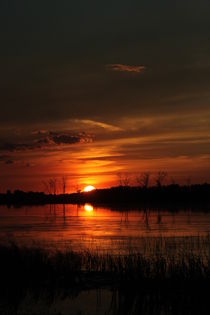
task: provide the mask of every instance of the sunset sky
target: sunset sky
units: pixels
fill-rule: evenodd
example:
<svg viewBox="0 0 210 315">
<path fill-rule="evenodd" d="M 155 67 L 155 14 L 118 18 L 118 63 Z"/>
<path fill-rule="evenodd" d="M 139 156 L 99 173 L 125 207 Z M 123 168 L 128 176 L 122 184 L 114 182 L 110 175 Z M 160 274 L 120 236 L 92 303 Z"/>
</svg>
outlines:
<svg viewBox="0 0 210 315">
<path fill-rule="evenodd" d="M 172 1 L 168 0 L 92 1 L 83 0 L 71 1 L 38 0 L 34 1 L 18 0 L 9 0 L 0 2 L 0 102 L 1 106 L 0 125 L 0 192 L 8 189 L 43 190 L 42 181 L 52 177 L 60 179 L 63 175 L 68 176 L 68 191 L 74 191 L 77 186 L 81 188 L 89 184 L 99 188 L 118 184 L 117 173 L 126 173 L 133 178 L 140 172 L 149 171 L 153 174 L 160 170 L 168 172 L 168 182 L 173 177 L 176 182 L 186 183 L 188 177 L 193 182 L 210 182 L 210 0 L 184 0 Z"/>
</svg>

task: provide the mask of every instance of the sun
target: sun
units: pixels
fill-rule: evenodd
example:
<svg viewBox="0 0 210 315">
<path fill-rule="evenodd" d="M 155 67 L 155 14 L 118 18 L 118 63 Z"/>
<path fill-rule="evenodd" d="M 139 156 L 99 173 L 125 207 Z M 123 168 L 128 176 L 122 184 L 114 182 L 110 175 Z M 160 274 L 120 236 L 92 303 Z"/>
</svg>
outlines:
<svg viewBox="0 0 210 315">
<path fill-rule="evenodd" d="M 84 192 L 89 192 L 95 190 L 95 187 L 91 185 L 89 185 L 84 188 Z"/>
</svg>

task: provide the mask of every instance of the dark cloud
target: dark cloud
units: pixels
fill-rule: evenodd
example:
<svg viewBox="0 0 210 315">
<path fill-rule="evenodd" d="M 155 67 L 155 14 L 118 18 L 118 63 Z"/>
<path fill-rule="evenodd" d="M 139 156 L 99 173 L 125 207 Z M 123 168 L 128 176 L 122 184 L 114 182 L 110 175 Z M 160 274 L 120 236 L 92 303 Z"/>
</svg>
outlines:
<svg viewBox="0 0 210 315">
<path fill-rule="evenodd" d="M 33 164 L 35 163 L 25 162 L 23 163 L 26 168 L 29 168 L 35 166 L 35 164 Z"/>
<path fill-rule="evenodd" d="M 14 161 L 12 160 L 7 160 L 6 159 L 5 164 L 10 165 L 10 164 L 14 164 Z"/>
<path fill-rule="evenodd" d="M 14 161 L 12 160 L 7 160 L 6 159 L 5 164 L 14 164 Z"/>
<path fill-rule="evenodd" d="M 157 4 L 157 1 L 115 1 L 109 2 L 102 0 L 100 4 L 95 1 L 87 4 L 83 1 L 74 2 L 65 0 L 58 4 L 54 1 L 38 1 L 31 3 L 25 0 L 20 3 L 16 0 L 9 5 L 4 0 L 1 5 L 0 16 L 1 53 L 0 60 L 1 71 L 0 76 L 1 90 L 0 101 L 2 105 L 0 119 L 2 124 L 20 124 L 43 123 L 51 121 L 59 122 L 67 118 L 99 120 L 109 124 L 119 115 L 159 113 L 188 110 L 192 108 L 209 106 L 209 83 L 210 71 L 209 66 L 198 67 L 199 64 L 209 65 L 210 59 L 210 44 L 208 31 L 210 27 L 210 3 L 206 0 L 197 1 L 179 0 L 174 2 L 166 1 Z M 129 75 L 118 76 L 103 70 L 106 64 L 111 65 L 110 70 L 137 73 L 139 67 L 149 66 L 143 75 Z M 174 107 L 173 96 L 189 95 L 188 100 L 184 101 L 179 100 Z"/>
<path fill-rule="evenodd" d="M 11 158 L 9 155 L 0 155 L 0 162 L 2 162 L 8 165 L 13 164 L 16 162 L 12 159 Z"/>
<path fill-rule="evenodd" d="M 79 143 L 85 143 L 92 142 L 92 136 L 83 132 L 78 134 L 70 132 L 53 132 L 49 131 L 47 135 L 42 133 L 36 133 L 36 136 L 38 136 L 41 138 L 32 139 L 34 140 L 29 142 L 23 143 L 9 143 L 11 142 L 4 143 L 0 145 L 0 150 L 3 151 L 11 151 L 9 152 L 18 151 L 23 151 L 28 150 L 41 149 L 47 147 L 58 145 L 71 145 Z"/>
<path fill-rule="evenodd" d="M 8 156 L 6 155 L 0 155 L 0 161 L 5 161 L 7 158 L 8 160 Z"/>
<path fill-rule="evenodd" d="M 80 133 L 77 135 L 73 135 L 66 133 L 50 132 L 49 135 L 49 139 L 53 141 L 54 143 L 59 145 L 60 144 L 71 144 L 82 143 L 91 142 L 92 140 L 91 136 L 86 134 L 87 133 Z"/>
</svg>

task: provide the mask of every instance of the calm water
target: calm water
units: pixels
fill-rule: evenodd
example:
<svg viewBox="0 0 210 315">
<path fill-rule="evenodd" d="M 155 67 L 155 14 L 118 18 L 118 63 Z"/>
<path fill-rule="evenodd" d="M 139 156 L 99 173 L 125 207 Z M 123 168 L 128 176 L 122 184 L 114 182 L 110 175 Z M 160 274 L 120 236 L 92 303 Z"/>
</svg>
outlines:
<svg viewBox="0 0 210 315">
<path fill-rule="evenodd" d="M 132 210 L 125 212 L 99 207 L 95 208 L 90 205 L 81 206 L 73 205 L 58 205 L 54 206 L 50 205 L 44 206 L 35 206 L 31 207 L 27 206 L 19 208 L 8 208 L 5 206 L 0 206 L 0 239 L 4 242 L 10 240 L 14 240 L 18 243 L 27 245 L 38 244 L 47 247 L 62 249 L 68 247 L 76 251 L 80 251 L 86 249 L 106 252 L 125 253 L 131 251 L 148 250 L 148 239 L 152 240 L 155 247 L 155 240 L 161 238 L 163 242 L 168 244 L 168 248 L 178 245 L 180 249 L 184 242 L 199 247 L 198 241 L 192 241 L 192 239 L 197 240 L 198 235 L 202 237 L 210 234 L 210 213 L 206 212 L 184 211 L 181 210 L 175 213 L 165 211 L 145 210 Z"/>
<path fill-rule="evenodd" d="M 18 208 L 0 206 L 0 238 L 1 242 L 13 240 L 17 243 L 29 246 L 41 246 L 50 250 L 55 249 L 65 250 L 67 248 L 77 251 L 88 250 L 92 251 L 124 254 L 137 251 L 147 255 L 156 254 L 160 252 L 165 255 L 194 252 L 205 257 L 210 257 L 210 212 L 200 211 L 185 211 L 181 210 L 175 213 L 168 211 L 157 211 L 150 209 L 130 210 L 126 212 L 99 207 L 94 208 L 90 205 L 81 206 L 71 205 L 59 205 L 53 206 L 47 205 L 43 206 L 24 207 Z M 186 314 L 209 314 L 209 299 L 204 289 L 196 291 L 196 295 L 183 291 L 178 291 L 162 293 L 144 290 L 141 292 L 133 290 L 129 287 L 127 291 L 108 288 L 92 289 L 85 291 L 73 291 L 70 296 L 63 292 L 39 292 L 28 292 L 25 296 L 20 295 L 18 302 L 13 301 L 7 304 L 4 300 L 0 305 L 0 314 L 27 314 L 54 315 L 79 314 L 83 315 L 104 314 L 116 315 L 123 314 L 150 314 L 163 315 Z"/>
<path fill-rule="evenodd" d="M 17 315 L 15 314 L 24 315 L 28 314 L 51 315 L 123 315 L 140 314 L 149 315 L 153 314 L 158 315 L 164 315 L 209 314 L 210 310 L 208 295 L 203 288 L 194 295 L 188 294 L 188 292 L 184 292 L 171 291 L 166 294 L 154 293 L 153 294 L 143 291 L 139 293 L 131 290 L 124 292 L 125 291 L 106 289 L 99 289 L 80 292 L 71 297 L 59 295 L 59 294 L 53 297 L 42 294 L 37 300 L 37 297 L 29 294 L 22 300 L 16 309 L 13 304 L 9 305 L 4 311 L 3 309 L 1 315 Z"/>
</svg>

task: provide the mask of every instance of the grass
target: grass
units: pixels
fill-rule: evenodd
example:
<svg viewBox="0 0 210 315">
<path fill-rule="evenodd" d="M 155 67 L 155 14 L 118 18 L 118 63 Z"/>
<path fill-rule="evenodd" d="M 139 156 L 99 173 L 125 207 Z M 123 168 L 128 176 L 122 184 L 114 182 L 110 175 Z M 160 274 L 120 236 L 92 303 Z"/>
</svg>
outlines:
<svg viewBox="0 0 210 315">
<path fill-rule="evenodd" d="M 182 251 L 175 254 L 164 255 L 159 252 L 146 256 L 140 253 L 136 253 L 127 255 L 121 255 L 99 254 L 86 251 L 76 253 L 70 250 L 49 252 L 40 248 L 35 248 L 19 247 L 14 244 L 7 246 L 0 245 L 0 278 L 1 282 L 0 286 L 7 287 L 16 284 L 19 286 L 28 287 L 46 286 L 49 287 L 63 287 L 67 288 L 104 285 L 106 283 L 120 286 L 126 283 L 131 283 L 137 287 L 141 282 L 162 281 L 198 281 L 210 281 L 210 253 L 202 255 L 191 252 L 186 252 Z"/>
<path fill-rule="evenodd" d="M 208 294 L 210 287 L 210 250 L 207 250 L 210 236 L 187 240 L 183 243 L 181 250 L 167 251 L 167 246 L 171 246 L 168 239 L 161 238 L 154 240 L 147 245 L 146 254 L 150 248 L 150 255 L 139 253 L 133 253 L 126 255 L 113 255 L 86 251 L 74 252 L 69 249 L 65 251 L 48 251 L 41 248 L 18 246 L 14 243 L 7 245 L 0 245 L 0 314 L 26 314 L 26 312 L 20 313 L 19 310 L 30 295 L 34 305 L 45 296 L 47 301 L 52 304 L 61 296 L 63 300 L 67 296 L 79 297 L 81 291 L 91 290 L 112 289 L 113 295 L 112 299 L 119 297 L 110 308 L 111 310 L 117 302 L 118 314 L 137 314 L 141 313 L 148 314 L 181 314 L 192 314 L 187 312 L 186 305 L 192 311 L 196 309 L 197 314 L 201 307 L 201 303 L 205 311 L 210 309 L 208 301 Z M 200 254 L 198 250 L 199 246 L 206 246 L 206 250 Z M 30 314 L 35 314 L 32 309 Z M 191 251 L 188 246 L 192 246 Z M 182 306 L 179 309 L 180 302 Z"/>
</svg>

